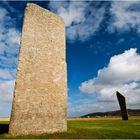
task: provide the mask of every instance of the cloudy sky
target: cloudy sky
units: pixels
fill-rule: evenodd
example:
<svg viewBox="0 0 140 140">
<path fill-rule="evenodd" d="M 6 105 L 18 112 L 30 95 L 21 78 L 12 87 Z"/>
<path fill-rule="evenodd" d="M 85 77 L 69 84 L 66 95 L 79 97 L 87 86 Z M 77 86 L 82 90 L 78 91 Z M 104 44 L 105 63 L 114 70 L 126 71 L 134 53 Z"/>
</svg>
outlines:
<svg viewBox="0 0 140 140">
<path fill-rule="evenodd" d="M 132 109 L 140 108 L 140 1 L 67 1 L 32 1 L 35 3 L 59 15 L 64 19 L 66 27 L 67 60 L 68 82 L 68 116 L 71 117 L 79 116 L 88 113 L 103 111 L 118 110 L 119 108 L 116 96 L 116 91 L 121 92 L 126 98 L 128 108 L 134 108 Z M 16 77 L 16 73 L 18 54 L 20 46 L 20 40 L 23 16 L 25 7 L 27 2 L 23 1 L 22 2 L 18 1 L 17 2 L 11 1 L 0 1 L 0 117 L 10 117 L 13 92 Z"/>
</svg>

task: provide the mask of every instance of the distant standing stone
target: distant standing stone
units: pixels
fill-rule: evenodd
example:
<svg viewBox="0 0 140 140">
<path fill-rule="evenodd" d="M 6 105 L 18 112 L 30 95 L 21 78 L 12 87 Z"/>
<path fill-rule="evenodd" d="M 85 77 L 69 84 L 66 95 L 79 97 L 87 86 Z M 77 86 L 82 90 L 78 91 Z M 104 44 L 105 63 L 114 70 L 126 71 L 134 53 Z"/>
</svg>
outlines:
<svg viewBox="0 0 140 140">
<path fill-rule="evenodd" d="M 116 93 L 118 101 L 120 106 L 122 118 L 124 120 L 128 120 L 128 116 L 126 106 L 125 97 L 117 91 Z"/>
<path fill-rule="evenodd" d="M 67 113 L 66 111 L 67 89 L 66 60 L 65 53 L 66 49 L 65 38 L 65 27 L 62 18 L 45 9 L 42 8 L 34 4 L 27 4 L 25 11 L 22 33 L 21 42 L 21 46 L 19 55 L 19 59 L 17 73 L 16 85 L 15 87 L 11 117 L 9 129 L 9 133 L 13 135 L 37 134 L 61 131 L 67 131 L 67 121 L 66 117 Z"/>
</svg>

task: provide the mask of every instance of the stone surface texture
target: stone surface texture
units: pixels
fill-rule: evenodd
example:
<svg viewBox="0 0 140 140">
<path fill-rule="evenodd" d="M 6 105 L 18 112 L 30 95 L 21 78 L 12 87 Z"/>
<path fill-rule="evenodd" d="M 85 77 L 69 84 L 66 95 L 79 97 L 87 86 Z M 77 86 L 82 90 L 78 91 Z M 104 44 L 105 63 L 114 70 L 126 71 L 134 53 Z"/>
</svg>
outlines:
<svg viewBox="0 0 140 140">
<path fill-rule="evenodd" d="M 128 120 L 128 115 L 126 107 L 125 97 L 117 91 L 117 93 L 116 93 L 120 107 L 121 110 L 122 120 Z"/>
<path fill-rule="evenodd" d="M 44 133 L 50 133 L 58 131 L 67 131 L 67 124 L 66 117 L 67 113 L 66 111 L 67 89 L 66 61 L 65 54 L 66 49 L 65 46 L 65 26 L 62 18 L 45 9 L 42 8 L 37 5 L 31 3 L 27 5 L 25 11 L 23 24 L 21 42 L 21 46 L 19 54 L 19 59 L 18 63 L 17 76 L 14 94 L 10 124 L 9 129 L 9 133 L 13 135 L 39 134 Z"/>
</svg>

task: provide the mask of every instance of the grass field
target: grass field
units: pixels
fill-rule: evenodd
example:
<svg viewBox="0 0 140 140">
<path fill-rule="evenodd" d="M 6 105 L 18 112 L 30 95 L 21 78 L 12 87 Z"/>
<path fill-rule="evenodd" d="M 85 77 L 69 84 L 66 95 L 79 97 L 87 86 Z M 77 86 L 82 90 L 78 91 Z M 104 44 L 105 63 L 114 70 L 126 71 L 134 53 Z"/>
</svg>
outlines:
<svg viewBox="0 0 140 140">
<path fill-rule="evenodd" d="M 23 136 L 13 137 L 10 135 L 3 132 L 7 132 L 8 128 L 8 122 L 0 122 L 0 130 L 4 130 L 3 131 L 0 136 L 0 138 L 4 139 L 9 138 L 9 139 L 11 138 L 15 139 L 16 138 L 31 138 L 36 139 L 34 138 L 41 139 L 51 138 L 54 139 L 86 139 L 90 138 L 103 139 L 108 139 L 112 138 L 121 139 L 140 139 L 140 117 L 130 117 L 128 121 L 123 121 L 119 118 L 106 118 L 88 119 L 68 119 L 68 130 L 67 132 L 59 133 L 48 134 L 34 135 Z"/>
</svg>

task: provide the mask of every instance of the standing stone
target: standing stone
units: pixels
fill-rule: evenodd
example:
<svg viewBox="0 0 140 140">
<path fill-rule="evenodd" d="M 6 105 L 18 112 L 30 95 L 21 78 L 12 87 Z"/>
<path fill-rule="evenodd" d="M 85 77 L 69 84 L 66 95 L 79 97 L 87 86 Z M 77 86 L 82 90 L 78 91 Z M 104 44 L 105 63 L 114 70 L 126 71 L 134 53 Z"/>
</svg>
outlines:
<svg viewBox="0 0 140 140">
<path fill-rule="evenodd" d="M 116 93 L 118 101 L 120 106 L 122 118 L 124 120 L 128 120 L 128 118 L 126 106 L 125 97 L 117 91 L 117 93 Z"/>
<path fill-rule="evenodd" d="M 67 131 L 66 108 L 66 98 L 67 88 L 66 84 L 67 80 L 66 75 L 66 65 L 65 50 L 66 52 L 65 43 L 65 29 L 63 20 L 58 16 L 45 9 L 42 8 L 34 4 L 27 4 L 25 12 L 22 33 L 21 41 L 21 45 L 18 64 L 16 84 L 15 89 L 10 124 L 9 129 L 9 133 L 13 135 L 37 134 L 46 133 L 50 133 L 58 131 Z"/>
</svg>

